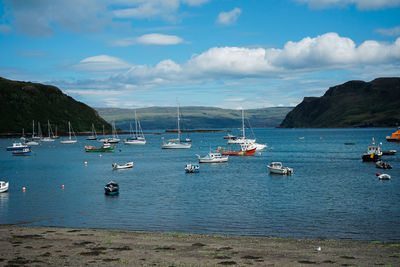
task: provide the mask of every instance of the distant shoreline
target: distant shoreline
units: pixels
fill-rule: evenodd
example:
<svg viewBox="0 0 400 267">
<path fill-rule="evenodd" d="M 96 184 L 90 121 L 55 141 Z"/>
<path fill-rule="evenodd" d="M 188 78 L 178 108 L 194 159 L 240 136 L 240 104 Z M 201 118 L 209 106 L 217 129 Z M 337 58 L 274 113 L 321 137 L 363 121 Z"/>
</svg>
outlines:
<svg viewBox="0 0 400 267">
<path fill-rule="evenodd" d="M 283 266 L 298 266 L 306 264 L 311 264 L 343 266 L 368 266 L 373 265 L 400 266 L 400 244 L 396 242 L 333 240 L 321 240 L 263 237 L 188 234 L 180 233 L 164 233 L 111 230 L 43 227 L 34 227 L 7 225 L 0 225 L 0 260 L 1 264 L 18 265 L 41 265 L 64 266 L 102 265 L 157 266 L 193 266 L 242 265 L 264 266 L 268 265 Z"/>
<path fill-rule="evenodd" d="M 180 132 L 185 133 L 207 133 L 232 132 L 231 130 L 217 129 L 195 129 L 191 130 L 183 130 Z M 21 137 L 21 133 L 0 133 L 0 138 L 19 138 Z M 163 131 L 157 132 L 143 132 L 143 134 L 149 134 L 158 135 L 171 133 L 175 133 L 178 131 L 176 130 L 165 130 L 162 132 Z M 76 136 L 89 136 L 93 133 L 89 132 L 79 132 L 81 133 L 76 133 Z M 117 133 L 121 135 L 126 135 L 130 134 L 130 132 L 120 131 Z M 60 133 L 59 135 L 60 137 L 64 136 L 68 136 L 68 133 Z M 25 136 L 29 139 L 32 134 L 30 133 L 26 133 Z M 105 135 L 112 135 L 112 133 L 110 132 L 106 132 Z M 99 134 L 98 133 L 98 137 L 104 136 Z"/>
</svg>

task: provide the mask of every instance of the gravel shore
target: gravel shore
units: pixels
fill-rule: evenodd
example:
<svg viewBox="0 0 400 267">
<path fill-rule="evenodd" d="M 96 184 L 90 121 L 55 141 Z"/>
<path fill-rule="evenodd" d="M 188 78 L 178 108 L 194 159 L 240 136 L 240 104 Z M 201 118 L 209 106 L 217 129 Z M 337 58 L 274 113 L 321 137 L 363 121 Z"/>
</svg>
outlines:
<svg viewBox="0 0 400 267">
<path fill-rule="evenodd" d="M 308 266 L 312 265 L 333 266 L 400 266 L 400 243 L 373 241 L 321 240 L 234 236 L 185 234 L 181 233 L 158 233 L 114 230 L 84 229 L 79 229 L 44 227 L 27 227 L 4 225 L 0 225 L 0 266 L 80 266 L 87 265 L 120 266 L 255 266 Z"/>
</svg>

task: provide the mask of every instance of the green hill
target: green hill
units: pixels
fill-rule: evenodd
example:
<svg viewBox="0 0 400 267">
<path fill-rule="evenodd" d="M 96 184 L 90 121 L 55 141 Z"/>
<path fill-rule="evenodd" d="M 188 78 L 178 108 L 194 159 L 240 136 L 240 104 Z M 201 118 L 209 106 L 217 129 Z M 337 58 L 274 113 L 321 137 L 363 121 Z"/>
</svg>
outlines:
<svg viewBox="0 0 400 267">
<path fill-rule="evenodd" d="M 324 128 L 347 127 L 391 127 L 400 123 L 400 78 L 379 78 L 370 82 L 358 81 L 350 81 L 340 85 L 332 87 L 321 97 L 305 97 L 303 101 L 290 112 L 287 115 L 279 127 L 290 128 Z"/>
<path fill-rule="evenodd" d="M 8 80 L 0 77 L 0 133 L 21 133 L 24 127 L 26 133 L 32 133 L 32 119 L 35 123 L 40 122 L 43 133 L 47 133 L 47 121 L 50 120 L 54 132 L 56 126 L 59 133 L 68 133 L 68 121 L 70 121 L 75 132 L 79 132 L 90 131 L 93 122 L 98 131 L 102 131 L 103 124 L 107 130 L 111 130 L 111 126 L 103 119 L 101 118 L 95 110 L 83 103 L 77 101 L 61 92 L 57 87 L 37 83 L 14 81 Z"/>
<path fill-rule="evenodd" d="M 187 129 L 210 129 L 233 128 L 241 127 L 241 110 L 226 109 L 211 107 L 189 106 L 179 108 L 182 114 L 182 128 Z M 143 129 L 175 129 L 177 125 L 176 113 L 177 111 L 176 107 L 152 107 L 136 109 L 137 115 L 140 120 Z M 292 108 L 288 107 L 276 107 L 272 108 L 252 109 L 245 110 L 245 117 L 249 120 L 251 127 L 256 128 L 275 127 L 279 125 L 286 115 Z M 110 121 L 115 120 L 117 128 L 129 129 L 129 122 L 134 120 L 134 109 L 104 108 L 95 108 L 105 120 Z"/>
</svg>

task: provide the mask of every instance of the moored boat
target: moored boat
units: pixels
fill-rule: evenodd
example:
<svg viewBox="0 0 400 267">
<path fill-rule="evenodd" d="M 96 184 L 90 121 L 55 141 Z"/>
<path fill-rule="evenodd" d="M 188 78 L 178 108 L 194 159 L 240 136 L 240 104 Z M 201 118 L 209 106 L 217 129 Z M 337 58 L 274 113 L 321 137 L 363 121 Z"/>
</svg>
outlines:
<svg viewBox="0 0 400 267">
<path fill-rule="evenodd" d="M 244 143 L 246 144 L 241 144 L 241 149 L 237 151 L 233 151 L 229 150 L 227 151 L 223 148 L 218 148 L 217 152 L 218 151 L 220 151 L 222 155 L 237 156 L 254 156 L 256 151 L 256 147 L 253 144 L 249 143 Z"/>
<path fill-rule="evenodd" d="M 29 146 L 25 144 L 23 144 L 19 142 L 14 142 L 12 146 L 7 147 L 7 151 L 11 151 L 22 150 L 26 148 L 29 148 Z"/>
<path fill-rule="evenodd" d="M 115 170 L 122 169 L 133 168 L 133 162 L 128 162 L 122 165 L 118 165 L 120 164 L 114 163 L 112 164 L 112 168 Z"/>
<path fill-rule="evenodd" d="M 97 135 L 93 122 L 92 125 L 91 135 L 86 138 L 86 140 L 97 140 Z"/>
<path fill-rule="evenodd" d="M 131 145 L 144 145 L 146 144 L 146 140 L 141 127 L 140 122 L 137 118 L 136 111 L 135 109 L 135 131 L 133 134 L 133 130 L 131 122 L 130 125 L 130 130 L 131 136 L 128 138 L 124 140 L 124 144 Z"/>
<path fill-rule="evenodd" d="M 15 156 L 27 156 L 31 155 L 31 150 L 28 146 L 28 148 L 25 148 L 21 150 L 16 150 L 12 151 L 12 154 Z"/>
<path fill-rule="evenodd" d="M 88 152 L 113 152 L 116 146 L 108 143 L 104 143 L 101 147 L 97 148 L 92 146 L 85 146 L 85 151 Z"/>
<path fill-rule="evenodd" d="M 119 188 L 118 184 L 112 181 L 111 181 L 104 186 L 105 194 L 108 195 L 115 195 L 119 194 Z"/>
<path fill-rule="evenodd" d="M 163 139 L 162 149 L 190 149 L 192 144 L 191 145 L 191 140 L 189 141 L 181 141 L 180 119 L 179 105 L 178 103 L 177 108 L 177 127 L 178 125 L 177 134 L 177 139 L 171 139 L 166 142 Z"/>
<path fill-rule="evenodd" d="M 69 130 L 69 137 L 68 139 L 60 140 L 60 143 L 63 144 L 75 144 L 77 141 L 75 134 L 75 132 L 73 130 L 70 122 L 68 122 Z M 75 138 L 76 139 L 72 139 L 71 133 L 72 134 L 73 134 Z"/>
<path fill-rule="evenodd" d="M 388 174 L 384 174 L 376 173 L 376 177 L 377 176 L 379 180 L 390 180 L 391 178 L 392 177 Z"/>
<path fill-rule="evenodd" d="M 391 136 L 387 136 L 386 139 L 389 142 L 400 142 L 400 127 L 398 127 L 397 131 L 391 134 Z"/>
<path fill-rule="evenodd" d="M 270 171 L 270 173 L 284 175 L 291 175 L 293 173 L 293 169 L 288 167 L 283 167 L 281 162 L 271 162 L 270 165 L 267 166 Z"/>
<path fill-rule="evenodd" d="M 185 172 L 188 173 L 198 173 L 199 171 L 200 166 L 196 164 L 186 164 L 185 168 Z"/>
<path fill-rule="evenodd" d="M 227 155 L 222 155 L 221 153 L 217 152 L 209 152 L 206 156 L 202 157 L 199 155 L 197 155 L 200 164 L 201 163 L 223 163 L 228 161 L 229 156 Z"/>
<path fill-rule="evenodd" d="M 9 186 L 9 182 L 1 181 L 0 182 L 0 193 L 6 192 L 8 190 Z"/>
<path fill-rule="evenodd" d="M 372 142 L 368 147 L 367 152 L 362 154 L 362 160 L 365 161 L 372 161 L 374 162 L 379 161 L 383 153 L 382 152 L 379 145 L 375 143 L 375 139 L 373 138 L 372 137 Z"/>
<path fill-rule="evenodd" d="M 392 169 L 392 166 L 388 163 L 386 163 L 381 160 L 380 160 L 376 162 L 376 168 L 387 169 Z"/>
</svg>

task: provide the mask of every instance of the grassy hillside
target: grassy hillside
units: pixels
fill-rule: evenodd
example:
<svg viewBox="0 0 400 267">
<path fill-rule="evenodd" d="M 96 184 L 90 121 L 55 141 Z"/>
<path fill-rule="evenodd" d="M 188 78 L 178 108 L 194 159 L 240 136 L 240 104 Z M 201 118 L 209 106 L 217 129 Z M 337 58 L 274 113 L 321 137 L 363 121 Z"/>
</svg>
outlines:
<svg viewBox="0 0 400 267">
<path fill-rule="evenodd" d="M 307 97 L 286 116 L 280 127 L 294 128 L 309 127 L 383 127 L 387 126 L 391 127 L 400 123 L 400 78 L 379 78 L 370 82 L 358 81 L 350 81 L 338 86 L 332 87 L 321 97 Z"/>
<path fill-rule="evenodd" d="M 241 127 L 241 110 L 215 108 L 213 107 L 188 106 L 179 108 L 182 114 L 182 127 L 186 129 L 207 129 L 236 128 Z M 149 108 L 142 108 L 136 110 L 138 118 L 139 118 L 143 129 L 175 129 L 177 125 L 176 113 L 177 111 L 176 107 L 151 107 Z M 245 117 L 249 120 L 252 127 L 275 127 L 279 125 L 286 115 L 292 108 L 282 107 L 276 108 L 269 108 L 245 110 Z M 115 120 L 118 128 L 129 129 L 129 122 L 134 120 L 134 109 L 95 108 L 105 120 L 110 121 Z"/>
<path fill-rule="evenodd" d="M 47 122 L 49 119 L 54 132 L 56 125 L 59 133 L 68 132 L 68 121 L 70 121 L 75 132 L 90 131 L 93 122 L 99 132 L 103 125 L 110 131 L 111 127 L 104 119 L 101 118 L 95 110 L 83 103 L 77 101 L 61 92 L 57 87 L 37 83 L 13 81 L 2 78 L 0 78 L 0 133 L 21 133 L 22 129 L 25 128 L 25 133 L 32 133 L 32 119 L 35 123 L 40 122 L 43 133 L 47 133 Z M 35 132 L 38 132 L 36 127 Z"/>
</svg>

